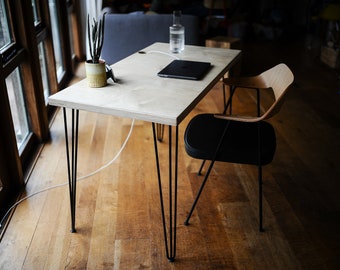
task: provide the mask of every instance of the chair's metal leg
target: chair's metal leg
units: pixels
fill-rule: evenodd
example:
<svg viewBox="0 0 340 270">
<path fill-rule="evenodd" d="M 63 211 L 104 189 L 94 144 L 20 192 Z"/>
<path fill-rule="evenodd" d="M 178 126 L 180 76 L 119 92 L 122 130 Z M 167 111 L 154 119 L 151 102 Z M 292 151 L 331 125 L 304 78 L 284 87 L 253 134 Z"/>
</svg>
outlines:
<svg viewBox="0 0 340 270">
<path fill-rule="evenodd" d="M 71 137 L 71 161 L 70 158 L 70 150 L 68 136 L 67 117 L 66 112 L 66 108 L 63 108 L 64 121 L 65 137 L 66 149 L 67 163 L 68 173 L 69 193 L 70 199 L 71 221 L 71 232 L 76 232 L 75 225 L 76 200 L 76 192 L 77 170 L 77 165 L 78 143 L 78 131 L 79 115 L 79 111 L 72 109 L 72 120 L 71 126 L 72 124 Z"/>
<path fill-rule="evenodd" d="M 157 136 L 157 140 L 161 142 L 163 141 L 164 135 L 164 125 L 162 124 L 156 124 Z"/>
<path fill-rule="evenodd" d="M 200 175 L 201 175 L 202 170 L 205 164 L 206 160 L 203 160 L 201 165 L 197 174 Z"/>
<path fill-rule="evenodd" d="M 197 203 L 203 189 L 205 185 L 212 168 L 215 162 L 221 146 L 223 142 L 225 136 L 230 124 L 230 121 L 228 121 L 227 120 L 226 125 L 223 131 L 220 139 L 218 143 L 213 156 L 211 160 L 211 162 L 209 166 L 205 176 L 194 202 L 184 223 L 185 225 L 189 225 L 189 220 Z"/>
<path fill-rule="evenodd" d="M 175 142 L 173 142 L 172 137 L 172 129 L 169 125 L 169 187 L 169 212 L 168 223 L 165 216 L 163 196 L 163 192 L 158 152 L 157 141 L 157 137 L 156 132 L 155 123 L 152 123 L 155 153 L 158 179 L 160 199 L 163 226 L 166 255 L 169 261 L 172 262 L 175 260 L 176 252 L 176 234 L 177 212 L 177 191 L 178 159 L 178 126 L 176 126 L 175 135 Z M 175 144 L 174 153 L 173 152 L 173 143 Z"/>
<path fill-rule="evenodd" d="M 261 134 L 261 122 L 259 122 L 258 125 L 258 189 L 259 195 L 258 193 L 259 199 L 259 230 L 260 232 L 264 232 L 263 225 L 263 200 L 262 181 L 262 157 L 261 159 L 262 153 Z"/>
<path fill-rule="evenodd" d="M 223 81 L 222 82 L 222 89 L 223 95 L 224 109 L 225 111 L 226 103 L 226 87 Z M 224 81 L 224 77 L 223 75 L 223 79 Z"/>
<path fill-rule="evenodd" d="M 201 194 L 208 178 L 215 161 L 213 159 L 210 164 L 207 171 L 203 181 L 202 182 L 202 183 L 197 194 L 193 204 L 190 210 L 184 223 L 184 225 L 189 225 L 189 221 L 195 208 Z"/>
<path fill-rule="evenodd" d="M 260 110 L 260 89 L 256 89 L 257 95 L 257 115 L 259 118 L 261 113 Z"/>
<path fill-rule="evenodd" d="M 230 93 L 229 104 L 227 105 L 225 111 L 228 107 L 229 105 L 229 114 L 232 115 L 232 101 L 234 100 L 232 100 L 234 92 L 235 92 L 235 87 L 230 87 Z"/>
<path fill-rule="evenodd" d="M 264 232 L 263 223 L 263 202 L 262 181 L 262 167 L 260 164 L 258 167 L 258 179 L 259 193 L 258 197 L 259 195 L 259 230 L 260 232 Z"/>
<path fill-rule="evenodd" d="M 230 87 L 230 91 L 228 101 L 226 101 L 225 96 L 225 87 L 223 87 L 223 93 L 225 106 L 224 107 L 223 114 L 226 114 L 227 109 L 229 108 L 229 113 L 231 116 L 232 112 L 232 98 L 235 92 L 236 88 L 237 87 L 231 86 Z"/>
</svg>

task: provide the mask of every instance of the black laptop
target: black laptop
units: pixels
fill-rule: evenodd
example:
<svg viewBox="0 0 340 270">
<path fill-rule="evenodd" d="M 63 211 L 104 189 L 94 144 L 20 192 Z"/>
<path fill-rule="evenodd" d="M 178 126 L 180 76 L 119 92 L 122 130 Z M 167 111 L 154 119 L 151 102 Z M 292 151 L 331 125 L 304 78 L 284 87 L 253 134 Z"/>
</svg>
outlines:
<svg viewBox="0 0 340 270">
<path fill-rule="evenodd" d="M 195 80 L 199 80 L 203 78 L 205 74 L 210 70 L 211 64 L 207 62 L 192 61 L 184 60 L 174 60 L 159 72 L 157 75 L 161 77 L 172 78 L 184 79 Z"/>
</svg>

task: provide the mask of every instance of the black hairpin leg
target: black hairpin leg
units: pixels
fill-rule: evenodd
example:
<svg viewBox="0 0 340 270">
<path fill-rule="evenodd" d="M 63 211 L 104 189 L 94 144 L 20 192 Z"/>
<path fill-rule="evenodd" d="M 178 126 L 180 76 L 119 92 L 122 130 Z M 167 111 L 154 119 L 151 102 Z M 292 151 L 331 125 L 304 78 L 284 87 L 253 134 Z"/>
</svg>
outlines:
<svg viewBox="0 0 340 270">
<path fill-rule="evenodd" d="M 163 226 L 166 255 L 169 261 L 172 262 L 175 260 L 176 252 L 176 233 L 177 211 L 177 186 L 178 164 L 178 126 L 176 126 L 175 135 L 175 141 L 172 140 L 172 129 L 169 125 L 169 187 L 169 215 L 167 219 L 165 215 L 163 196 L 161 176 L 159 160 L 157 142 L 157 135 L 156 130 L 155 123 L 152 123 L 153 134 L 156 159 L 157 170 L 159 189 L 161 209 Z M 175 146 L 173 149 L 173 144 L 173 142 Z"/>
<path fill-rule="evenodd" d="M 75 221 L 76 199 L 76 192 L 77 170 L 77 163 L 78 141 L 78 131 L 79 115 L 79 111 L 72 109 L 72 116 L 71 123 L 72 127 L 71 134 L 71 146 L 69 144 L 68 135 L 66 108 L 63 108 L 64 121 L 65 135 L 66 148 L 67 162 L 68 175 L 69 187 L 70 202 L 71 216 L 71 232 L 76 232 L 75 225 Z M 70 150 L 72 155 L 70 157 Z"/>
</svg>

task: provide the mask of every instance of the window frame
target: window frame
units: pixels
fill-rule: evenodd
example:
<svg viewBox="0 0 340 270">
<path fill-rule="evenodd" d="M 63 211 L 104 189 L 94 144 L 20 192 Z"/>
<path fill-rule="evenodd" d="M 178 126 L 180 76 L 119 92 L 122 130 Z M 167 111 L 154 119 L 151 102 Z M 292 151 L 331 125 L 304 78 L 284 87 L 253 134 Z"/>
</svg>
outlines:
<svg viewBox="0 0 340 270">
<path fill-rule="evenodd" d="M 49 128 L 49 123 L 57 109 L 48 105 L 45 101 L 44 90 L 40 65 L 38 44 L 42 42 L 45 50 L 48 69 L 48 77 L 51 94 L 55 93 L 66 86 L 73 74 L 75 66 L 75 59 L 79 60 L 84 53 L 78 50 L 79 57 L 72 57 L 70 47 L 69 32 L 67 20 L 61 20 L 61 25 L 63 56 L 66 64 L 65 73 L 61 81 L 57 81 L 49 10 L 48 1 L 35 0 L 40 9 L 40 23 L 34 25 L 34 18 L 31 0 L 4 0 L 8 7 L 8 17 L 10 21 L 13 33 L 13 42 L 0 51 L 0 127 L 7 132 L 0 132 L 0 180 L 2 186 L 0 190 L 0 218 L 7 210 L 9 205 L 13 203 L 24 187 L 30 169 L 43 144 L 50 139 Z M 24 84 L 24 94 L 31 127 L 31 132 L 25 142 L 22 150 L 17 148 L 16 140 L 5 79 L 16 67 L 20 67 L 21 77 Z M 69 6 L 72 11 L 76 10 L 73 3 L 69 4 L 67 0 L 56 0 L 58 10 L 60 18 L 68 18 Z M 77 28 L 81 25 L 76 24 L 73 28 Z M 82 39 L 76 35 L 78 42 Z"/>
</svg>

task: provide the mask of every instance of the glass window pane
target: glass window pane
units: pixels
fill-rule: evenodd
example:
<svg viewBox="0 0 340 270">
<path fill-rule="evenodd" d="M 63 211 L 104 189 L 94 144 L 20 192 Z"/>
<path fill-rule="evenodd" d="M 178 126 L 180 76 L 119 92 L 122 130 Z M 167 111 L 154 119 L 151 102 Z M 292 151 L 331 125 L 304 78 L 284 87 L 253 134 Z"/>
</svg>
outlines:
<svg viewBox="0 0 340 270">
<path fill-rule="evenodd" d="M 42 80 L 44 91 L 45 102 L 46 106 L 48 102 L 48 98 L 50 94 L 49 80 L 48 75 L 47 62 L 46 60 L 45 47 L 43 42 L 40 42 L 38 46 L 39 54 L 40 65 L 42 77 Z"/>
<path fill-rule="evenodd" d="M 40 10 L 38 5 L 36 1 L 37 0 L 31 0 L 32 6 L 33 11 L 34 21 L 35 26 L 39 25 L 41 23 Z"/>
<path fill-rule="evenodd" d="M 18 66 L 6 79 L 6 83 L 10 104 L 11 110 L 15 131 L 17 142 L 18 150 L 27 137 L 29 133 L 29 125 L 23 92 L 23 88 L 20 73 Z"/>
<path fill-rule="evenodd" d="M 1 1 L 0 6 L 0 49 L 11 43 L 13 40 L 12 35 L 12 31 L 11 26 L 8 20 L 7 14 L 6 13 L 7 9 L 6 6 L 5 1 Z"/>
<path fill-rule="evenodd" d="M 60 41 L 61 39 L 60 29 L 59 24 L 60 26 L 59 18 L 57 10 L 56 1 L 54 0 L 49 0 L 49 4 L 51 23 L 52 31 L 53 45 L 54 49 L 55 59 L 57 74 L 58 81 L 60 81 L 64 72 L 64 65 L 62 55 L 62 50 Z"/>
</svg>

